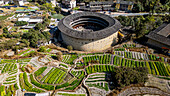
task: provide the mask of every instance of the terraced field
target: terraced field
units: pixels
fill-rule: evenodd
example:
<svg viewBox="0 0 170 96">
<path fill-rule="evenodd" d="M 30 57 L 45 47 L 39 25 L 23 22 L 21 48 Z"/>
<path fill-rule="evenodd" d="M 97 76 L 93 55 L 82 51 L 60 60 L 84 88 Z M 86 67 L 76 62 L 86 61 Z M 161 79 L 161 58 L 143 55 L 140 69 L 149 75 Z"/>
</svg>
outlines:
<svg viewBox="0 0 170 96">
<path fill-rule="evenodd" d="M 101 89 L 103 89 L 107 91 L 109 90 L 108 83 L 109 82 L 106 82 L 105 78 L 106 78 L 105 74 L 99 73 L 101 74 L 93 74 L 89 75 L 85 82 L 85 84 L 89 87 L 95 87 Z"/>
<path fill-rule="evenodd" d="M 133 67 L 147 67 L 149 72 L 149 74 L 157 75 L 166 76 L 170 76 L 170 72 L 169 68 L 170 70 L 170 65 L 166 63 L 157 61 L 142 61 L 127 59 L 117 56 L 114 56 L 114 62 L 113 64 L 118 66 Z"/>
<path fill-rule="evenodd" d="M 62 63 L 63 62 L 69 64 L 75 64 L 73 62 L 77 57 L 77 55 L 63 55 Z"/>
<path fill-rule="evenodd" d="M 84 65 L 86 65 L 87 66 L 89 62 L 98 61 L 99 64 L 110 64 L 111 59 L 111 55 L 105 54 L 107 55 L 99 55 L 89 56 L 83 57 L 83 59 L 84 63 L 83 61 Z"/>
<path fill-rule="evenodd" d="M 17 64 L 11 63 L 7 63 L 9 64 L 4 64 L 4 66 L 1 72 L 2 73 L 0 74 L 9 72 L 9 74 L 14 71 L 17 70 Z"/>
</svg>

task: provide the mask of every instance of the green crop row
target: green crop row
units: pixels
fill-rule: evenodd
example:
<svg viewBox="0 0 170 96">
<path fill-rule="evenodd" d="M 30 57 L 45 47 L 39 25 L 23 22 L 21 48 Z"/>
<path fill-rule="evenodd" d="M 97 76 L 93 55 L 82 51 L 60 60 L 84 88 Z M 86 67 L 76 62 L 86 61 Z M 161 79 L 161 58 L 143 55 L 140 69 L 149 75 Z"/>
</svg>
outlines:
<svg viewBox="0 0 170 96">
<path fill-rule="evenodd" d="M 38 76 L 42 74 L 47 68 L 48 67 L 43 67 L 39 68 L 35 73 L 34 72 L 35 76 Z"/>
<path fill-rule="evenodd" d="M 31 83 L 38 87 L 42 88 L 43 89 L 50 90 L 54 90 L 56 88 L 52 85 L 41 84 L 35 80 L 32 74 L 30 74 Z"/>
<path fill-rule="evenodd" d="M 157 75 L 166 76 L 170 76 L 170 69 L 169 65 L 162 62 L 156 61 L 149 61 L 151 62 L 144 61 L 146 62 L 142 61 L 137 61 L 126 59 L 122 58 L 124 59 L 120 58 L 122 57 L 114 56 L 114 65 L 120 66 L 133 67 L 147 67 L 148 69 L 149 74 Z"/>
<path fill-rule="evenodd" d="M 107 92 L 109 90 L 108 85 L 107 83 L 96 83 L 98 84 L 86 84 L 90 87 L 94 87 L 106 90 Z M 104 88 L 103 85 L 104 84 Z M 101 84 L 101 85 L 100 86 L 100 84 Z"/>
<path fill-rule="evenodd" d="M 18 59 L 17 62 L 19 63 L 28 62 L 32 59 L 30 58 L 25 58 L 23 59 Z"/>
<path fill-rule="evenodd" d="M 63 93 L 57 93 L 58 95 L 63 96 L 87 96 L 84 94 L 75 94 Z"/>
<path fill-rule="evenodd" d="M 86 65 L 90 62 L 93 61 L 97 61 L 101 64 L 110 64 L 111 59 L 111 55 L 94 55 L 96 56 L 91 56 L 83 57 L 84 65 Z"/>
<path fill-rule="evenodd" d="M 36 51 L 33 50 L 29 52 L 24 54 L 23 56 L 28 56 Z"/>
<path fill-rule="evenodd" d="M 122 47 L 127 48 L 132 48 L 137 46 L 134 44 L 123 44 Z"/>
<path fill-rule="evenodd" d="M 28 49 L 23 51 L 18 54 L 19 55 L 20 55 L 29 51 L 30 49 L 31 48 Z"/>
<path fill-rule="evenodd" d="M 66 90 L 74 90 L 79 84 L 80 86 L 80 84 L 82 81 L 84 77 L 84 75 L 80 80 L 76 80 L 71 83 L 70 85 L 72 85 L 72 86 L 65 89 Z"/>
<path fill-rule="evenodd" d="M 66 68 L 68 68 L 68 66 L 64 64 L 60 64 L 60 66 L 62 66 Z"/>
<path fill-rule="evenodd" d="M 115 68 L 111 65 L 92 65 L 94 66 L 90 66 L 86 67 L 86 71 L 88 75 L 89 74 L 99 72 L 107 72 L 115 70 L 113 69 Z"/>
<path fill-rule="evenodd" d="M 44 92 L 44 91 L 36 88 L 32 88 L 34 87 L 29 83 L 27 76 L 27 74 L 26 73 L 22 74 L 24 73 L 20 73 L 19 77 L 20 85 L 21 89 L 24 89 L 31 92 L 38 92 L 36 93 Z"/>
<path fill-rule="evenodd" d="M 55 68 L 53 68 L 40 80 L 43 82 L 53 70 Z"/>
<path fill-rule="evenodd" d="M 1 73 L 4 73 L 15 70 L 16 68 L 17 70 L 17 65 L 15 64 L 9 63 L 11 64 L 5 64 L 5 65 Z"/>
</svg>

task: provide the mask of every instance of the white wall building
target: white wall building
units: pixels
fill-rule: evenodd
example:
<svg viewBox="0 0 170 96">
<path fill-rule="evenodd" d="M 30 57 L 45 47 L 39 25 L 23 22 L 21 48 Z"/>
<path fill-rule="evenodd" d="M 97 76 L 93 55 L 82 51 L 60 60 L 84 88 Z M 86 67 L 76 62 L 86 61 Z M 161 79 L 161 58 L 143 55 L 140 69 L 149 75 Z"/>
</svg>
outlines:
<svg viewBox="0 0 170 96">
<path fill-rule="evenodd" d="M 55 7 L 56 5 L 56 0 L 50 0 L 51 4 L 52 2 L 52 7 Z"/>
<path fill-rule="evenodd" d="M 76 6 L 76 0 L 71 0 L 70 3 L 70 8 L 75 8 Z"/>
<path fill-rule="evenodd" d="M 0 5 L 4 4 L 4 1 L 2 0 L 0 0 Z"/>
</svg>

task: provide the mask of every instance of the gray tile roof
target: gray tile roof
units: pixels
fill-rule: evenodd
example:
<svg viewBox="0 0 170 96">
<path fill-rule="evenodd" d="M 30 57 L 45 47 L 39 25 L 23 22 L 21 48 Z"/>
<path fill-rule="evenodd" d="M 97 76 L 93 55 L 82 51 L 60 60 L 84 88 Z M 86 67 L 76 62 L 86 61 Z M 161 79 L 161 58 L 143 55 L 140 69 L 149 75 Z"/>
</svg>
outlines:
<svg viewBox="0 0 170 96">
<path fill-rule="evenodd" d="M 151 32 L 147 35 L 145 36 L 148 37 L 150 39 L 152 39 L 156 41 L 164 44 L 170 46 L 170 38 L 167 37 L 170 35 L 170 22 L 169 24 L 165 23 L 163 24 L 153 31 Z"/>
<path fill-rule="evenodd" d="M 89 12 L 81 12 L 79 13 L 73 14 L 66 17 L 61 20 L 58 25 L 59 30 L 63 33 L 67 35 L 75 38 L 84 39 L 98 39 L 107 37 L 118 31 L 121 27 L 121 25 L 119 21 L 107 15 L 99 13 Z M 79 18 L 84 16 L 91 16 L 95 18 L 96 16 L 96 20 L 98 18 L 105 23 L 106 21 L 108 24 L 109 25 L 105 28 L 97 31 L 81 31 L 75 30 L 71 28 L 70 23 L 74 21 L 74 20 L 78 20 L 75 18 Z"/>
<path fill-rule="evenodd" d="M 133 5 L 134 3 L 130 1 L 127 1 L 119 0 L 115 3 L 122 4 L 129 5 Z"/>
</svg>

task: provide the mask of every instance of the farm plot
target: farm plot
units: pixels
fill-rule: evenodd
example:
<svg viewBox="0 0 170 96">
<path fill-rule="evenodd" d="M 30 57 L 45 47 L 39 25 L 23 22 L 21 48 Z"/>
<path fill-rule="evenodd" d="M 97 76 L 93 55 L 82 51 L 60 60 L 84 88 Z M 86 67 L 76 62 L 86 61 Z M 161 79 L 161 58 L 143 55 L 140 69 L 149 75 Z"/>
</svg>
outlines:
<svg viewBox="0 0 170 96">
<path fill-rule="evenodd" d="M 80 85 L 84 77 L 84 76 L 80 79 L 75 80 L 69 85 L 71 86 L 64 89 L 66 90 L 73 90 Z M 68 82 L 67 84 L 69 84 Z"/>
<path fill-rule="evenodd" d="M 21 56 L 28 56 L 36 51 L 32 50 L 30 51 L 29 51 L 26 53 Z"/>
<path fill-rule="evenodd" d="M 48 67 L 45 71 L 41 72 L 41 75 L 44 74 L 46 75 L 40 80 L 40 83 L 34 79 L 34 75 L 35 76 L 39 77 L 40 75 L 39 70 L 42 70 L 46 68 L 43 67 L 41 68 L 40 69 L 36 71 L 39 76 L 35 75 L 35 72 L 33 76 L 32 74 L 30 75 L 31 83 L 38 87 L 48 90 L 54 90 L 54 88 L 57 89 L 62 89 L 60 88 L 67 90 L 72 90 L 76 88 L 81 82 L 84 77 L 84 70 L 82 73 L 80 70 L 81 74 L 80 75 L 76 75 L 78 76 L 74 78 L 73 76 L 58 68 L 49 68 L 48 70 Z M 52 85 L 46 85 L 48 84 L 56 84 L 56 87 L 55 87 Z M 48 72 L 46 71 L 49 70 Z"/>
<path fill-rule="evenodd" d="M 47 90 L 54 90 L 55 87 L 52 85 L 50 85 L 42 84 L 38 82 L 34 79 L 33 74 L 30 74 L 31 83 L 40 88 Z"/>
<path fill-rule="evenodd" d="M 47 68 L 48 67 L 43 67 L 39 68 L 35 73 L 34 71 L 35 76 L 38 76 L 42 74 Z"/>
<path fill-rule="evenodd" d="M 11 72 L 12 71 L 17 70 L 17 64 L 16 64 L 8 63 L 10 64 L 5 64 L 5 65 L 2 70 L 1 73 Z"/>
<path fill-rule="evenodd" d="M 15 96 L 16 90 L 18 90 L 18 88 L 17 84 L 12 85 L 8 86 L 8 88 L 4 88 L 6 87 L 3 85 L 0 86 L 0 91 L 1 89 L 0 94 L 2 96 Z"/>
<path fill-rule="evenodd" d="M 148 61 L 150 62 L 146 61 L 138 61 L 122 58 L 123 57 L 114 56 L 114 65 L 120 66 L 131 67 L 147 67 L 148 69 L 149 74 L 157 75 L 166 76 L 170 76 L 170 65 L 167 64 L 162 62 L 156 61 Z"/>
<path fill-rule="evenodd" d="M 31 50 L 30 48 L 28 49 L 27 49 L 23 51 L 19 52 L 18 56 L 19 55 L 21 55 Z"/>
<path fill-rule="evenodd" d="M 63 82 L 65 77 L 66 77 L 67 73 L 66 75 L 66 72 L 58 68 L 54 68 L 54 67 L 41 79 L 41 83 L 42 82 L 46 84 L 48 83 L 49 84 L 59 84 Z M 39 74 L 40 74 L 40 73 L 39 72 Z M 36 75 L 35 74 L 35 76 L 36 76 Z"/>
<path fill-rule="evenodd" d="M 88 75 L 89 74 L 99 72 L 110 72 L 114 70 L 114 66 L 112 65 L 91 65 L 93 66 L 89 66 L 85 68 L 85 69 Z"/>
<path fill-rule="evenodd" d="M 18 59 L 17 62 L 18 63 L 28 62 L 32 59 L 30 58 L 25 58 L 23 59 Z"/>
<path fill-rule="evenodd" d="M 66 92 L 68 93 L 57 93 L 57 96 L 87 96 L 84 94 L 80 94 L 70 93 Z"/>
<path fill-rule="evenodd" d="M 32 85 L 28 80 L 27 74 L 25 71 L 24 73 L 20 73 L 19 76 L 20 85 L 21 89 L 24 89 L 31 92 L 35 92 L 40 93 L 45 91 L 35 88 L 34 89 Z"/>
<path fill-rule="evenodd" d="M 133 48 L 137 46 L 134 44 L 123 44 L 122 47 L 127 48 Z"/>
<path fill-rule="evenodd" d="M 111 55 L 109 54 L 105 54 L 107 55 L 97 55 L 84 57 L 83 58 L 84 63 L 82 63 L 86 66 L 89 64 L 87 63 L 93 62 L 101 64 L 110 64 L 111 60 Z M 98 62 L 95 62 L 96 61 Z"/>
<path fill-rule="evenodd" d="M 84 71 L 73 71 L 72 69 L 71 73 L 76 77 L 79 79 L 85 75 Z"/>
<path fill-rule="evenodd" d="M 15 58 L 14 60 L 10 59 L 2 59 L 0 63 L 0 64 L 7 63 L 15 63 L 16 62 Z"/>
<path fill-rule="evenodd" d="M 16 82 L 16 75 L 6 78 L 5 82 L 2 84 L 12 84 Z"/>
<path fill-rule="evenodd" d="M 109 82 L 106 82 L 105 78 L 106 78 L 105 74 L 90 74 L 92 75 L 88 75 L 90 76 L 86 79 L 85 84 L 89 86 L 87 87 L 95 87 L 101 89 L 103 89 L 107 91 L 109 90 L 108 83 Z"/>
<path fill-rule="evenodd" d="M 114 53 L 115 55 L 124 56 L 122 57 L 132 59 L 145 60 L 149 60 L 148 55 L 144 53 L 134 52 L 118 51 L 115 51 Z"/>
<path fill-rule="evenodd" d="M 161 57 L 154 55 L 148 55 L 150 61 L 151 60 L 156 61 L 167 62 L 167 58 L 163 57 Z"/>
<path fill-rule="evenodd" d="M 63 55 L 62 63 L 63 62 L 69 64 L 75 64 L 73 62 L 77 57 L 77 55 Z"/>
</svg>

